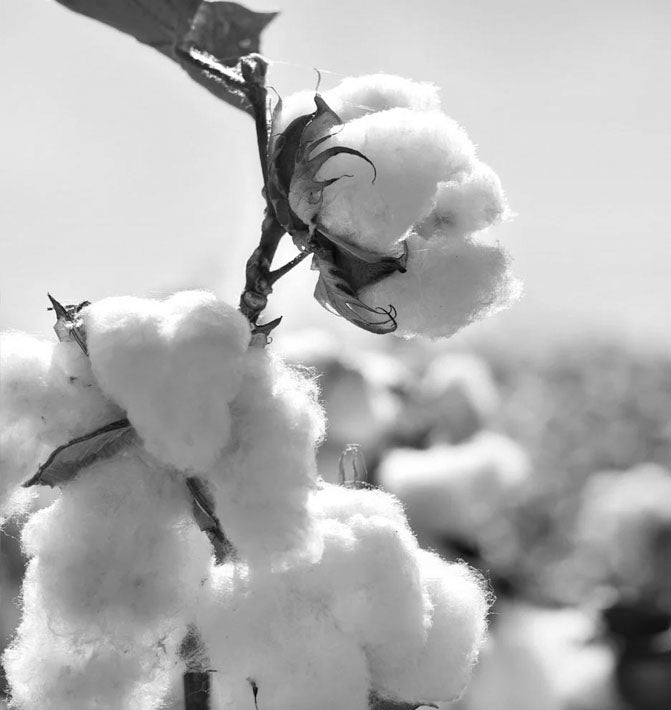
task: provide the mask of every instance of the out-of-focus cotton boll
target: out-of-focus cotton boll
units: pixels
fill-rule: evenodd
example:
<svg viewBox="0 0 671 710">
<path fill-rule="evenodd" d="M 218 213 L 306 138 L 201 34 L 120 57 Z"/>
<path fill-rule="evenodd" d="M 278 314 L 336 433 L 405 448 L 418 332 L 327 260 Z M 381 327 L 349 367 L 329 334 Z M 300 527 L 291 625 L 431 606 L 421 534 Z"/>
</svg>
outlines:
<svg viewBox="0 0 671 710">
<path fill-rule="evenodd" d="M 23 333 L 3 333 L 0 342 L 0 519 L 24 508 L 32 493 L 17 490 L 18 486 L 31 476 L 54 448 L 120 417 L 120 411 L 101 392 L 94 380 L 86 357 L 75 342 L 55 343 L 38 339 Z"/>
<path fill-rule="evenodd" d="M 270 704 L 278 710 L 344 709 L 367 710 L 369 681 L 366 659 L 357 641 L 340 629 L 324 607 L 323 601 L 305 589 L 294 585 L 292 577 L 277 573 L 254 575 L 241 566 L 226 565 L 213 570 L 215 602 L 209 605 L 199 625 L 210 654 L 211 667 L 217 670 L 213 675 L 213 708 L 254 707 L 252 681 L 258 689 L 258 707 Z"/>
<path fill-rule="evenodd" d="M 667 531 L 671 531 L 671 472 L 656 464 L 644 464 L 623 472 L 605 472 L 591 477 L 584 490 L 577 525 L 578 543 L 584 554 L 590 558 L 587 573 L 602 583 L 611 582 L 622 592 L 640 592 L 646 590 L 655 594 L 666 594 L 671 600 L 671 586 L 668 569 L 659 569 L 655 555 L 655 542 Z"/>
<path fill-rule="evenodd" d="M 466 354 L 446 353 L 435 358 L 429 365 L 420 382 L 417 406 L 419 415 L 427 419 L 431 440 L 437 443 L 446 440 L 451 443 L 459 443 L 471 437 L 490 423 L 501 402 L 489 368 L 483 360 L 475 356 Z"/>
<path fill-rule="evenodd" d="M 379 473 L 380 483 L 400 498 L 405 506 L 412 526 L 422 540 L 430 543 L 450 535 L 480 541 L 487 537 L 494 541 L 502 532 L 498 526 L 503 523 L 506 510 L 519 495 L 530 474 L 529 458 L 519 445 L 505 436 L 491 432 L 484 432 L 458 446 L 440 445 L 424 450 L 398 449 L 390 452 L 381 464 Z"/>
<path fill-rule="evenodd" d="M 473 170 L 460 180 L 447 181 L 439 184 L 434 208 L 431 217 L 453 226 L 464 233 L 470 233 L 482 230 L 508 217 L 510 213 L 499 177 L 488 165 L 478 161 Z"/>
<path fill-rule="evenodd" d="M 50 618 L 50 625 L 54 632 L 80 627 L 95 635 L 141 633 L 145 627 L 170 629 L 183 623 L 182 613 L 190 607 L 190 598 L 207 570 L 211 553 L 208 540 L 195 526 L 187 490 L 182 481 L 161 470 L 147 466 L 135 452 L 128 451 L 112 459 L 94 464 L 67 485 L 60 498 L 47 508 L 37 512 L 25 526 L 22 539 L 26 552 L 32 557 L 24 586 L 24 598 L 34 597 Z"/>
<path fill-rule="evenodd" d="M 407 241 L 409 253 L 406 273 L 397 272 L 362 290 L 359 297 L 367 306 L 388 308 L 390 304 L 396 309 L 397 335 L 406 336 L 422 335 L 432 338 L 447 337 L 479 318 L 486 317 L 506 308 L 521 295 L 521 284 L 509 271 L 509 257 L 501 247 L 467 239 L 440 240 L 436 239 L 426 240 L 412 232 Z"/>
<path fill-rule="evenodd" d="M 447 563 L 435 554 L 420 549 L 417 554 L 422 584 L 430 599 L 431 609 L 426 642 L 418 655 L 398 673 L 391 677 L 388 689 L 394 696 L 409 701 L 433 702 L 454 699 L 464 691 L 485 638 L 487 626 L 486 619 L 490 600 L 484 590 L 484 583 L 477 574 L 463 564 Z"/>
<path fill-rule="evenodd" d="M 431 211 L 438 181 L 449 179 L 465 172 L 474 158 L 474 148 L 460 127 L 440 111 L 420 112 L 399 108 L 370 114 L 346 123 L 323 147 L 342 146 L 360 151 L 373 165 L 354 155 L 340 154 L 329 159 L 317 175 L 318 180 L 339 179 L 324 189 L 321 204 L 303 198 L 303 193 L 290 195 L 291 207 L 307 225 L 314 219 L 324 231 L 376 252 L 387 252 L 411 226 Z"/>
<path fill-rule="evenodd" d="M 206 474 L 213 487 L 217 510 L 227 535 L 241 555 L 257 561 L 297 550 L 305 542 L 310 523 L 306 505 L 309 491 L 315 486 L 316 476 L 315 448 L 323 436 L 324 426 L 323 413 L 317 402 L 314 383 L 305 375 L 291 369 L 262 349 L 252 347 L 245 357 L 240 392 L 230 405 L 233 419 L 230 441 L 214 468 Z"/>
<path fill-rule="evenodd" d="M 239 390 L 244 355 L 250 339 L 249 326 L 245 318 L 235 309 L 205 292 L 181 292 L 163 301 L 125 297 L 105 299 L 89 306 L 84 313 L 89 351 L 94 373 L 103 390 L 128 412 L 128 417 L 142 438 L 146 449 L 160 460 L 181 470 L 202 471 L 212 466 L 228 440 L 231 422 L 229 405 Z"/>
</svg>

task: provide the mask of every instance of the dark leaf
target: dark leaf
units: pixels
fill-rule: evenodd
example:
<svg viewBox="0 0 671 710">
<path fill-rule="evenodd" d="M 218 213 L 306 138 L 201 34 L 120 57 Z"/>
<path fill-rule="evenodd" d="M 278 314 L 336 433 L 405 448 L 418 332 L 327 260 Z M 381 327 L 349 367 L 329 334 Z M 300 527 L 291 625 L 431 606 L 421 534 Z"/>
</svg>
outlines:
<svg viewBox="0 0 671 710">
<path fill-rule="evenodd" d="M 217 563 L 221 563 L 234 554 L 234 548 L 225 535 L 220 522 L 214 511 L 215 506 L 204 481 L 196 477 L 189 477 L 186 482 L 193 499 L 193 510 L 196 521 L 200 529 L 207 534 L 214 549 Z"/>
<path fill-rule="evenodd" d="M 49 294 L 47 294 L 57 318 L 54 328 L 59 341 L 75 341 L 86 355 L 88 355 L 86 341 L 86 335 L 81 312 L 87 306 L 91 304 L 88 300 L 76 305 L 69 304 L 64 306 Z"/>
<path fill-rule="evenodd" d="M 26 487 L 40 485 L 59 486 L 71 480 L 83 469 L 98 461 L 106 459 L 116 454 L 136 440 L 136 434 L 128 419 L 124 418 L 73 440 L 55 449 L 33 477 L 22 485 Z"/>
<path fill-rule="evenodd" d="M 410 703 L 386 699 L 381 697 L 375 693 L 371 693 L 369 697 L 369 710 L 416 710 L 419 708 L 426 707 L 437 708 L 436 704 L 416 702 Z"/>
<path fill-rule="evenodd" d="M 277 13 L 256 13 L 235 2 L 191 0 L 57 0 L 70 9 L 111 26 L 156 49 L 184 66 L 174 48 L 187 45 L 195 47 L 233 66 L 239 58 L 260 51 L 260 34 Z M 226 90 L 221 84 L 188 66 L 184 67 L 190 75 L 218 97 L 236 106 L 241 107 L 240 97 Z"/>
</svg>

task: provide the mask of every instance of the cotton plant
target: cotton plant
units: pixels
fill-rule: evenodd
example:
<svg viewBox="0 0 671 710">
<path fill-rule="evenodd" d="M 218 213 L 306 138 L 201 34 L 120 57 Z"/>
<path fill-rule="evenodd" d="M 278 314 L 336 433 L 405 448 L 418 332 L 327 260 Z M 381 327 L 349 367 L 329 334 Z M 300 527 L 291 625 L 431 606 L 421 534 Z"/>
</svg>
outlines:
<svg viewBox="0 0 671 710">
<path fill-rule="evenodd" d="M 19 334 L 3 335 L 1 515 L 10 515 L 26 503 L 17 492 L 48 484 L 61 492 L 53 502 L 27 519 L 21 539 L 29 561 L 22 594 L 23 617 L 14 641 L 3 657 L 14 708 L 89 708 L 148 709 L 178 703 L 182 681 L 186 708 L 272 707 L 278 710 L 411 707 L 450 700 L 462 693 L 484 639 L 489 597 L 477 573 L 463 564 L 449 563 L 420 548 L 398 498 L 362 484 L 356 453 L 341 460 L 339 485 L 327 484 L 317 471 L 316 452 L 326 427 L 313 376 L 286 363 L 267 346 L 280 319 L 264 322 L 263 313 L 275 282 L 311 254 L 318 278 L 315 296 L 320 303 L 357 326 L 379 334 L 445 336 L 510 302 L 519 290 L 504 250 L 480 241 L 480 232 L 509 214 L 497 176 L 479 160 L 465 132 L 442 112 L 435 87 L 384 75 L 348 79 L 331 92 L 289 98 L 270 107 L 265 84 L 267 61 L 256 53 L 259 31 L 269 20 L 232 3 L 203 3 L 187 18 L 184 2 L 165 4 L 166 17 L 155 28 L 134 3 L 98 12 L 96 2 L 85 11 L 168 53 L 214 93 L 251 114 L 255 120 L 266 207 L 259 243 L 247 263 L 245 285 L 237 308 L 204 291 L 181 292 L 164 299 L 114 297 L 67 306 L 52 298 L 58 343 Z M 287 233 L 299 255 L 273 270 L 275 251 Z"/>
</svg>

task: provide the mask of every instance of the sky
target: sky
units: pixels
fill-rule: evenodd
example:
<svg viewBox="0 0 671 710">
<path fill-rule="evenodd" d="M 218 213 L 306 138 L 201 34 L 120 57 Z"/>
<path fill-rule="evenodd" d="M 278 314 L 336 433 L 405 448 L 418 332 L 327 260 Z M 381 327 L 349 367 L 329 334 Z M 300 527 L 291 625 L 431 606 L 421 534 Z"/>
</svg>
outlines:
<svg viewBox="0 0 671 710">
<path fill-rule="evenodd" d="M 502 331 L 531 341 L 557 333 L 604 333 L 671 344 L 671 236 L 668 224 L 671 150 L 671 4 L 666 0 L 473 0 L 458 2 L 451 0 L 339 0 L 335 3 L 290 0 L 274 5 L 249 0 L 248 8 L 282 11 L 264 33 L 263 53 L 273 62 L 269 81 L 281 95 L 316 86 L 316 68 L 322 69 L 322 88 L 333 86 L 344 76 L 384 71 L 439 85 L 445 110 L 468 130 L 481 155 L 499 173 L 517 219 L 498 228 L 495 236 L 508 246 L 527 291 L 523 300 L 509 311 L 464 331 L 463 340 Z M 195 84 L 175 64 L 131 38 L 67 10 L 52 0 L 1 0 L 0 19 L 0 326 L 49 336 L 53 317 L 46 312 L 46 291 L 66 303 L 124 294 L 161 295 L 185 287 L 207 287 L 235 303 L 242 286 L 245 260 L 256 244 L 261 220 L 260 175 L 251 120 Z M 317 324 L 351 335 L 352 326 L 324 312 L 310 297 L 313 279 L 305 263 L 277 286 L 272 311 L 285 314 L 284 329 Z"/>
</svg>

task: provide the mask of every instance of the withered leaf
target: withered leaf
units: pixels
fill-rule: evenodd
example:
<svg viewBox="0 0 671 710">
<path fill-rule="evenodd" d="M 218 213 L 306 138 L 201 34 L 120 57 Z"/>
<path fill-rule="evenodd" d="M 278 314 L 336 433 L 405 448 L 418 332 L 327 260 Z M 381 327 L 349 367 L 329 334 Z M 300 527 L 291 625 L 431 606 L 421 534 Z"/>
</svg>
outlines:
<svg viewBox="0 0 671 710">
<path fill-rule="evenodd" d="M 74 11 L 104 23 L 134 37 L 139 41 L 159 51 L 184 67 L 191 77 L 221 99 L 238 107 L 243 107 L 240 97 L 227 91 L 222 84 L 212 80 L 185 64 L 175 51 L 175 47 L 187 45 L 197 48 L 231 64 L 235 64 L 240 57 L 260 51 L 260 34 L 277 13 L 258 13 L 236 3 L 217 0 L 58 0 L 61 4 Z"/>
<path fill-rule="evenodd" d="M 375 693 L 371 693 L 369 697 L 369 710 L 418 710 L 418 708 L 426 707 L 437 708 L 436 704 L 416 702 L 410 703 L 400 701 L 396 701 L 383 698 Z"/>
<path fill-rule="evenodd" d="M 186 481 L 189 490 L 193 498 L 193 511 L 195 519 L 199 527 L 209 538 L 214 550 L 217 563 L 221 563 L 234 554 L 234 548 L 225 535 L 220 522 L 214 511 L 216 506 L 210 495 L 205 482 L 197 477 L 189 477 Z"/>
<path fill-rule="evenodd" d="M 135 441 L 137 436 L 128 419 L 124 418 L 106 425 L 85 435 L 78 437 L 55 449 L 33 477 L 24 483 L 23 487 L 29 487 L 35 485 L 48 485 L 52 487 L 64 484 L 71 480 L 83 469 L 98 461 L 104 460 L 114 455 Z"/>
</svg>

